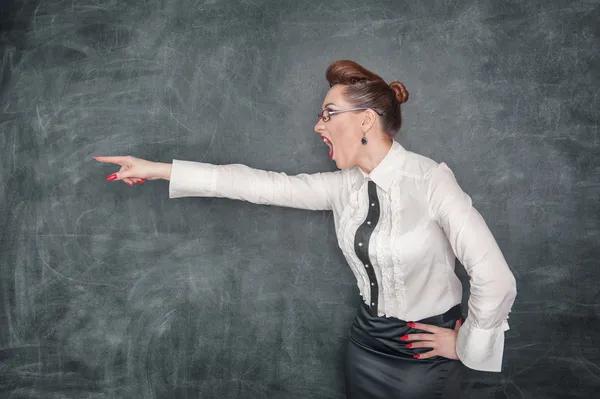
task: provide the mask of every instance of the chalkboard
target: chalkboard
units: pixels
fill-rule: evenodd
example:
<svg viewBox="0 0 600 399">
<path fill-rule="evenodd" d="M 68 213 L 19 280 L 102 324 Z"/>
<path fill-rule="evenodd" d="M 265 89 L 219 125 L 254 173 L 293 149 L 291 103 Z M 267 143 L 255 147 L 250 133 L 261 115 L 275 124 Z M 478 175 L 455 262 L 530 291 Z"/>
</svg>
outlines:
<svg viewBox="0 0 600 399">
<path fill-rule="evenodd" d="M 130 155 L 166 163 L 178 159 L 219 164 L 240 163 L 256 168 L 293 174 L 337 170 L 313 127 L 328 87 L 324 69 L 336 59 L 352 59 L 389 81 L 400 80 L 410 93 L 398 142 L 410 150 L 447 163 L 492 230 L 518 282 L 518 297 L 509 319 L 502 374 L 467 370 L 462 388 L 465 398 L 594 398 L 600 387 L 599 252 L 600 142 L 598 131 L 600 64 L 600 1 L 377 1 L 83 0 L 6 0 L 0 5 L 2 57 L 0 83 L 0 397 L 12 398 L 345 398 L 342 363 L 349 328 L 360 300 L 355 280 L 337 245 L 331 212 L 274 207 L 218 198 L 168 199 L 168 181 L 153 181 L 131 187 L 104 178 L 118 169 L 94 161 L 93 155 Z M 469 284 L 463 268 L 457 263 L 457 272 L 464 284 L 463 311 L 466 315 Z"/>
</svg>

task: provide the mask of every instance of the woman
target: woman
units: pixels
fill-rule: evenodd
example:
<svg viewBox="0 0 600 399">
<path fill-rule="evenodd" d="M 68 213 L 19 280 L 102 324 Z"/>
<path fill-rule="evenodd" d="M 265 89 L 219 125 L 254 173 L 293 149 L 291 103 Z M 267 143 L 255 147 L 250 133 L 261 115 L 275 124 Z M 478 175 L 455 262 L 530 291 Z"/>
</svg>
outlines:
<svg viewBox="0 0 600 399">
<path fill-rule="evenodd" d="M 460 369 L 463 365 L 476 370 L 500 372 L 508 315 L 516 297 L 515 279 L 484 220 L 473 207 L 469 196 L 463 192 L 448 166 L 404 149 L 394 138 L 401 126 L 401 104 L 407 101 L 408 93 L 400 82 L 385 83 L 383 79 L 352 61 L 342 60 L 329 65 L 326 76 L 330 86 L 314 129 L 330 149 L 329 157 L 337 163 L 339 171 L 291 176 L 285 174 L 253 169 L 241 164 L 221 165 L 174 160 L 172 164 L 152 162 L 132 157 L 94 157 L 99 161 L 122 165 L 119 172 L 108 176 L 107 180 L 121 180 L 131 185 L 154 179 L 169 179 L 169 197 L 202 196 L 224 197 L 257 203 L 318 210 L 332 210 L 339 245 L 356 278 L 363 301 L 351 328 L 346 357 L 346 389 L 348 398 L 459 398 Z M 461 324 L 462 285 L 454 272 L 455 256 L 462 262 L 471 278 L 468 318 Z"/>
</svg>

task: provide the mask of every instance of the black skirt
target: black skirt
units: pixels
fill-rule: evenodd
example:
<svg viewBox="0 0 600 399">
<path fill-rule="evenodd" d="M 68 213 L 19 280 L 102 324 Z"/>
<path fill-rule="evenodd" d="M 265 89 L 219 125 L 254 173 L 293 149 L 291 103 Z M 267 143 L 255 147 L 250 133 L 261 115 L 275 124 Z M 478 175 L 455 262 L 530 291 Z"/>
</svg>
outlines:
<svg viewBox="0 0 600 399">
<path fill-rule="evenodd" d="M 460 361 L 437 356 L 425 359 L 415 359 L 413 355 L 430 351 L 432 348 L 406 348 L 405 341 L 398 339 L 403 335 L 424 332 L 405 325 L 407 321 L 396 318 L 372 316 L 369 306 L 362 301 L 350 331 L 346 355 L 345 376 L 347 399 L 365 399 L 460 398 L 460 383 L 464 367 Z M 448 328 L 454 328 L 456 322 L 461 316 L 461 308 L 458 304 L 443 314 L 413 321 Z"/>
</svg>

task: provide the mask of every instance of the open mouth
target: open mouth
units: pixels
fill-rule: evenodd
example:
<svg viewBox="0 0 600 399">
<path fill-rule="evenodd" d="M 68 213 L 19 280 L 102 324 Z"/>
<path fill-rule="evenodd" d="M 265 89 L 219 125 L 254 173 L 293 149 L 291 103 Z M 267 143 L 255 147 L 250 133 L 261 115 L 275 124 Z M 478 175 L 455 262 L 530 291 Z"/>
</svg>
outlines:
<svg viewBox="0 0 600 399">
<path fill-rule="evenodd" d="M 321 136 L 321 137 L 323 141 L 329 148 L 329 158 L 332 159 L 333 159 L 333 146 L 329 139 L 324 136 Z"/>
</svg>

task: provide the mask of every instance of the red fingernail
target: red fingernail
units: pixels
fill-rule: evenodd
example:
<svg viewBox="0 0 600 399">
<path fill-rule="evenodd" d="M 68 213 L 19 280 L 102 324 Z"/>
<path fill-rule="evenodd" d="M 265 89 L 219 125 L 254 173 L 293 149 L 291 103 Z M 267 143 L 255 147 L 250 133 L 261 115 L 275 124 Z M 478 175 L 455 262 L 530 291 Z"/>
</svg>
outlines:
<svg viewBox="0 0 600 399">
<path fill-rule="evenodd" d="M 143 178 L 142 180 L 140 180 L 139 179 L 135 181 L 138 183 L 143 184 L 144 182 Z"/>
<path fill-rule="evenodd" d="M 411 322 L 409 322 L 406 324 L 410 327 L 414 327 L 413 328 L 415 327 L 415 323 Z"/>
<path fill-rule="evenodd" d="M 408 339 L 408 335 L 403 335 L 405 336 L 402 336 L 398 339 L 403 340 L 404 340 Z"/>
<path fill-rule="evenodd" d="M 128 184 L 132 187 L 133 187 L 133 183 L 128 182 L 127 184 Z"/>
<path fill-rule="evenodd" d="M 412 347 L 412 343 L 408 343 L 404 345 L 407 347 Z"/>
<path fill-rule="evenodd" d="M 419 358 L 420 356 L 421 355 L 417 354 L 412 357 L 416 358 Z"/>
<path fill-rule="evenodd" d="M 107 176 L 106 180 L 113 180 L 117 179 L 117 175 L 116 174 L 112 174 L 108 176 Z"/>
</svg>

